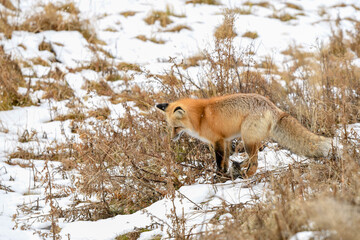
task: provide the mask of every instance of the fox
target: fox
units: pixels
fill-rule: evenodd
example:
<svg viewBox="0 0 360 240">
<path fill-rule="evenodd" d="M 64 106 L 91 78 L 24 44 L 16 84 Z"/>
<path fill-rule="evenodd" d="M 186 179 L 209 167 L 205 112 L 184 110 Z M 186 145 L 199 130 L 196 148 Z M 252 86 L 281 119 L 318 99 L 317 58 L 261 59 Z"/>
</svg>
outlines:
<svg viewBox="0 0 360 240">
<path fill-rule="evenodd" d="M 176 142 L 185 133 L 191 136 L 211 145 L 215 153 L 216 167 L 216 172 L 222 174 L 230 173 L 234 177 L 249 178 L 256 173 L 258 166 L 258 153 L 263 141 L 270 138 L 276 142 L 281 146 L 296 154 L 308 157 L 328 157 L 332 148 L 332 139 L 317 135 L 307 129 L 291 115 L 283 111 L 267 98 L 259 94 L 247 93 L 239 93 L 229 95 L 207 98 L 185 98 L 169 103 L 160 103 L 155 106 L 165 113 L 167 122 L 171 130 L 171 139 Z M 229 170 L 229 161 L 231 141 L 236 138 L 241 138 L 247 155 L 247 159 L 239 163 L 233 161 L 233 170 Z"/>
</svg>

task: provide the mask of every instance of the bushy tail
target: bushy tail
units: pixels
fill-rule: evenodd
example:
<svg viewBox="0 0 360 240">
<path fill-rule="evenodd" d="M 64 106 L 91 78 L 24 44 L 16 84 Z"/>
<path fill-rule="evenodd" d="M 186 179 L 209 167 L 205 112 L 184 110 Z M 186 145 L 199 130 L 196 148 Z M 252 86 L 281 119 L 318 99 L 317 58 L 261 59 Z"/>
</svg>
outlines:
<svg viewBox="0 0 360 240">
<path fill-rule="evenodd" d="M 313 133 L 308 130 L 303 126 L 294 118 L 287 114 L 282 115 L 277 123 L 273 128 L 271 132 L 271 137 L 282 146 L 289 149 L 291 151 L 296 154 L 305 156 L 310 157 L 323 157 L 328 156 L 332 147 L 332 142 L 330 138 L 319 136 Z"/>
</svg>

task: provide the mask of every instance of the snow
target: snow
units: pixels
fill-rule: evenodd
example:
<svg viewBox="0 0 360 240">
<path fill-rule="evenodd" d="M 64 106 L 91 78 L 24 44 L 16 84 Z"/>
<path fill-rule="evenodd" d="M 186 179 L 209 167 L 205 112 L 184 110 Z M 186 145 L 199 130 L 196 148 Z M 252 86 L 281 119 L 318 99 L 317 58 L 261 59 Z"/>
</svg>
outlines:
<svg viewBox="0 0 360 240">
<path fill-rule="evenodd" d="M 170 69 L 169 57 L 176 57 L 180 59 L 194 55 L 206 48 L 210 49 L 214 47 L 213 35 L 215 28 L 221 24 L 223 18 L 221 13 L 225 7 L 242 7 L 244 1 L 232 0 L 222 0 L 223 5 L 219 6 L 185 4 L 183 0 L 153 0 L 105 0 L 101 1 L 79 0 L 75 4 L 80 8 L 80 18 L 90 20 L 95 29 L 99 39 L 107 44 L 101 47 L 110 52 L 115 58 L 115 62 L 125 61 L 135 63 L 154 74 L 164 73 Z M 194 232 L 213 227 L 208 222 L 215 213 L 206 211 L 222 204 L 248 204 L 255 201 L 261 201 L 266 193 L 266 183 L 252 185 L 246 180 L 237 180 L 217 184 L 197 184 L 181 187 L 174 199 L 167 197 L 138 212 L 128 215 L 121 215 L 111 218 L 92 222 L 88 221 L 60 222 L 63 240 L 69 234 L 72 240 L 110 239 L 138 228 L 150 226 L 155 222 L 162 224 L 166 223 L 164 229 L 156 227 L 151 231 L 142 233 L 140 239 L 148 239 L 157 234 L 166 236 L 166 230 L 170 231 L 172 210 L 176 205 L 176 215 L 180 216 L 185 215 L 188 220 L 185 226 Z M 69 131 L 69 122 L 62 123 L 52 120 L 54 116 L 53 109 L 57 108 L 62 115 L 68 110 L 64 102 L 43 101 L 37 106 L 24 107 L 0 112 L 0 121 L 2 128 L 8 129 L 7 133 L 0 132 L 0 184 L 9 187 L 13 192 L 0 190 L 0 239 L 41 239 L 31 229 L 26 231 L 13 230 L 12 216 L 16 213 L 18 206 L 25 202 L 31 202 L 44 197 L 44 187 L 38 186 L 34 189 L 31 170 L 7 163 L 8 155 L 18 147 L 41 149 L 51 145 L 54 141 L 66 142 L 66 136 L 76 136 Z M 337 8 L 330 7 L 344 1 L 310 0 L 294 1 L 303 7 L 305 15 L 288 22 L 283 22 L 269 17 L 274 10 L 252 6 L 253 15 L 237 15 L 235 24 L 238 36 L 234 40 L 236 49 L 242 49 L 251 45 L 255 47 L 258 59 L 270 56 L 280 65 L 287 57 L 281 54 L 291 43 L 302 46 L 304 50 L 313 51 L 329 36 L 337 18 L 352 18 L 360 21 L 359 13 L 353 7 Z M 0 43 L 5 51 L 17 59 L 29 60 L 39 57 L 51 63 L 55 56 L 52 52 L 38 50 L 41 41 L 50 42 L 59 63 L 52 63 L 52 68 L 56 66 L 66 73 L 64 78 L 85 107 L 91 109 L 108 105 L 111 110 L 111 118 L 115 119 L 125 114 L 125 109 L 121 104 L 113 105 L 105 98 L 89 94 L 83 87 L 86 80 L 99 81 L 103 76 L 91 70 L 84 70 L 73 73 L 68 70 L 86 65 L 97 56 L 90 50 L 86 39 L 77 31 L 46 31 L 38 33 L 15 31 L 10 39 L 1 38 Z M 259 172 L 287 167 L 295 162 L 306 160 L 285 150 L 275 151 L 270 143 L 259 155 Z M 153 10 L 165 10 L 167 5 L 177 14 L 183 14 L 187 17 L 170 17 L 175 22 L 163 29 L 159 24 L 148 25 L 142 20 Z M 51 68 L 33 64 L 28 68 L 22 68 L 23 73 L 30 76 L 35 75 L 32 81 L 45 78 Z M 21 8 L 20 19 L 35 12 L 39 2 L 28 0 L 17 1 L 13 0 L 14 6 Z M 18 138 L 26 131 L 36 130 L 40 143 L 19 143 Z M 178 33 L 169 33 L 160 31 L 179 24 L 186 24 L 193 30 L 183 30 Z M 157 44 L 136 39 L 138 35 L 163 39 L 166 44 Z M 288 9 L 284 10 L 284 0 L 275 0 L 270 2 L 280 12 L 297 11 Z M 312 239 L 314 232 L 302 232 L 295 235 L 290 239 Z M 248 31 L 256 31 L 259 35 L 259 39 L 251 40 L 240 36 Z M 349 20 L 340 21 L 340 27 L 345 30 L 352 30 L 352 24 Z M 23 160 L 32 162 L 40 171 L 44 166 L 44 162 L 39 160 Z M 141 85 L 145 80 L 144 76 L 138 74 L 133 81 Z M 327 10 L 326 21 L 317 13 L 321 7 Z M 129 10 L 138 12 L 134 16 L 126 17 L 119 14 Z M 190 76 L 197 76 L 200 70 L 192 67 L 189 71 Z M 232 157 L 232 160 L 241 161 L 246 157 L 240 154 Z M 57 175 L 57 182 L 65 185 L 69 183 Z M 49 226 L 49 222 L 37 225 L 37 230 Z M 357 0 L 350 0 L 346 2 L 360 7 Z M 355 131 L 360 132 L 359 123 L 352 126 Z M 35 92 L 33 96 L 36 100 L 43 93 Z M 355 59 L 354 64 L 360 65 L 360 59 Z M 116 32 L 105 31 L 108 28 L 116 29 Z M 23 88 L 19 91 L 24 94 L 27 90 Z M 42 138 L 44 132 L 47 136 L 46 140 Z M 118 85 L 118 90 L 125 87 Z M 20 158 L 11 161 L 22 161 Z M 220 218 L 226 219 L 226 214 Z M 87 101 L 82 99 L 89 96 Z M 67 199 L 62 202 L 65 206 Z"/>
</svg>

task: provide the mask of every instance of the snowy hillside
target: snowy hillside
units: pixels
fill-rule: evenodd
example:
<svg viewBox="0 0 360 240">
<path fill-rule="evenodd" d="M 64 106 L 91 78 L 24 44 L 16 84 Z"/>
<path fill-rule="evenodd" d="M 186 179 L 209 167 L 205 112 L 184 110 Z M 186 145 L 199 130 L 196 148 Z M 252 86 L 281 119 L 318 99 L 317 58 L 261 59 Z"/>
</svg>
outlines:
<svg viewBox="0 0 360 240">
<path fill-rule="evenodd" d="M 333 219 L 322 211 L 321 202 L 343 213 L 339 218 L 360 223 L 359 217 L 349 214 L 360 207 L 359 197 L 360 189 L 355 182 L 359 179 L 360 93 L 360 5 L 359 1 L 293 0 L 256 1 L 234 0 L 208 1 L 164 0 L 102 0 L 56 1 L 0 0 L 1 91 L 0 124 L 0 239 L 137 239 L 186 238 L 225 239 L 235 235 L 240 239 L 254 239 L 261 229 L 273 229 L 262 236 L 269 240 L 275 235 L 280 239 L 312 239 L 317 237 L 352 238 L 358 233 L 353 225 L 344 223 L 342 233 L 335 224 L 317 220 L 316 216 Z M 259 169 L 253 178 L 214 182 L 215 161 L 208 146 L 187 136 L 178 143 L 171 143 L 163 115 L 154 108 L 155 104 L 187 96 L 201 97 L 240 92 L 255 92 L 265 95 L 316 134 L 331 136 L 346 152 L 340 158 L 315 160 L 295 155 L 272 142 L 266 142 L 259 154 Z M 233 161 L 246 160 L 246 153 L 240 151 L 230 156 Z M 312 215 L 312 205 L 317 203 L 318 215 Z M 287 201 L 280 203 L 283 197 L 298 204 L 289 206 Z M 249 235 L 237 235 L 235 226 Z M 304 205 L 309 211 L 306 216 L 300 214 Z M 335 204 L 335 200 L 346 202 L 346 206 Z M 284 209 L 282 215 L 277 212 L 281 204 Z M 263 227 L 255 222 L 264 218 Z M 269 215 L 275 222 L 266 222 Z M 288 186 L 294 193 L 287 193 Z M 250 219 L 244 226 L 243 219 Z"/>
</svg>

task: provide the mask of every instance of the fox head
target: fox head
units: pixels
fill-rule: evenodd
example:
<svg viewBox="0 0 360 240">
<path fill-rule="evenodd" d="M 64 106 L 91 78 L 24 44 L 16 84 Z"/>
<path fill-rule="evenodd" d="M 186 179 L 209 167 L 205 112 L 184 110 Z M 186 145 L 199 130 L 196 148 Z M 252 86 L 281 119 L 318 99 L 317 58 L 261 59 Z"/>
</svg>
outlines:
<svg viewBox="0 0 360 240">
<path fill-rule="evenodd" d="M 173 141 L 176 141 L 181 137 L 185 130 L 189 128 L 190 124 L 190 122 L 188 118 L 187 113 L 184 109 L 185 108 L 175 102 L 173 103 L 167 103 L 157 104 L 156 107 L 161 110 L 165 112 L 167 122 L 171 128 L 171 137 Z"/>
</svg>

